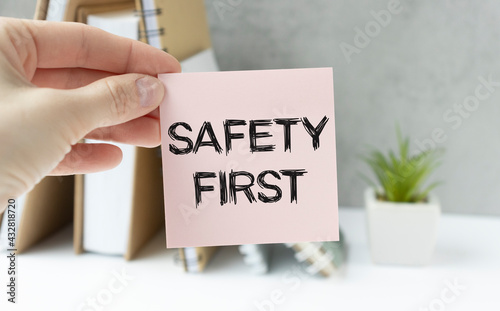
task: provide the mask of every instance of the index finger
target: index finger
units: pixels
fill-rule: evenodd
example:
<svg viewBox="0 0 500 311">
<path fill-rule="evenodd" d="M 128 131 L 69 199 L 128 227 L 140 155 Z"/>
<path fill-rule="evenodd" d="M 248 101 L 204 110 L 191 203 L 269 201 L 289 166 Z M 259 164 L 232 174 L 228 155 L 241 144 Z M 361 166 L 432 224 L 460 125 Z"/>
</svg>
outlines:
<svg viewBox="0 0 500 311">
<path fill-rule="evenodd" d="M 167 72 L 180 72 L 180 64 L 173 56 L 161 50 L 138 41 L 125 38 L 111 34 L 97 28 L 78 23 L 65 22 L 23 21 L 32 35 L 36 47 L 37 63 L 37 68 L 71 68 L 76 67 L 106 71 L 120 74 L 125 73 L 139 73 L 151 75 Z"/>
</svg>

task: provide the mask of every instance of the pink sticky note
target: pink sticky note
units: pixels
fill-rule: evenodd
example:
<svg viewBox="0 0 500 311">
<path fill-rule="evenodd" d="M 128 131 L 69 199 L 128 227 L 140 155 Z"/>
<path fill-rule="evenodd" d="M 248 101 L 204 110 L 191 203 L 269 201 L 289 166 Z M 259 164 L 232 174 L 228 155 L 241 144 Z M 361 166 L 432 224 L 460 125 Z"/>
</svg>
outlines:
<svg viewBox="0 0 500 311">
<path fill-rule="evenodd" d="M 162 74 L 158 76 L 166 87 L 166 96 L 160 107 L 167 243 L 167 248 L 225 245 L 319 241 L 335 241 L 339 239 L 333 84 L 333 73 L 331 68 L 198 73 Z"/>
</svg>

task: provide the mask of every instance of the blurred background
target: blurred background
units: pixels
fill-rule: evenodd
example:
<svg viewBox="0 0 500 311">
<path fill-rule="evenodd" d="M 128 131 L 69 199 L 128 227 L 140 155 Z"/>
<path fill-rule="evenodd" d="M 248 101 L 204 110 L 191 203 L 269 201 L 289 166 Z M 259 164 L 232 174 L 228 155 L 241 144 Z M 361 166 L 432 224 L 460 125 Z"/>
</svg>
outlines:
<svg viewBox="0 0 500 311">
<path fill-rule="evenodd" d="M 414 1 L 361 0 L 357 1 L 331 0 L 291 0 L 283 1 L 245 0 L 205 0 L 214 48 L 221 70 L 237 70 L 318 67 L 334 67 L 339 200 L 340 206 L 363 206 L 363 191 L 366 186 L 358 173 L 368 173 L 368 168 L 358 157 L 373 146 L 384 150 L 396 147 L 395 125 L 399 123 L 403 133 L 409 135 L 412 140 L 411 149 L 416 152 L 432 147 L 444 148 L 446 152 L 442 164 L 431 179 L 445 182 L 436 191 L 445 212 L 500 215 L 500 121 L 500 65 L 500 2 L 491 0 L 477 1 L 468 0 Z M 0 15 L 32 19 L 36 0 L 0 1 Z M 392 14 L 381 14 L 382 9 L 387 12 L 392 4 Z"/>
</svg>

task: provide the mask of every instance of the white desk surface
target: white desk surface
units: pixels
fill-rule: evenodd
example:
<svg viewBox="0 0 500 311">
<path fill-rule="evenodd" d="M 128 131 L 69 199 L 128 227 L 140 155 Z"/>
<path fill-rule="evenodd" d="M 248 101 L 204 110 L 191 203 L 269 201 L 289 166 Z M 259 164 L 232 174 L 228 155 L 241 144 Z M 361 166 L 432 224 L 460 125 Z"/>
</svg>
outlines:
<svg viewBox="0 0 500 311">
<path fill-rule="evenodd" d="M 265 311 L 280 310 L 452 310 L 500 310 L 500 217 L 453 215 L 446 214 L 442 216 L 437 246 L 431 265 L 422 267 L 385 266 L 371 264 L 366 234 L 363 209 L 340 208 L 340 221 L 348 246 L 348 261 L 342 274 L 328 278 L 307 276 L 289 250 L 280 245 L 275 248 L 270 274 L 264 275 L 254 275 L 249 272 L 235 247 L 225 247 L 215 255 L 203 274 L 188 274 L 173 260 L 177 251 L 164 249 L 164 234 L 159 234 L 141 252 L 138 259 L 128 262 L 120 258 L 87 253 L 77 256 L 73 254 L 71 227 L 65 229 L 18 257 L 18 302 L 15 306 L 6 302 L 7 252 L 0 253 L 0 310 L 241 310 L 259 310 L 254 303 L 270 299 L 272 292 L 281 291 L 280 303 L 260 309 Z M 123 269 L 132 279 L 124 286 L 115 281 L 114 271 L 120 273 Z M 93 308 L 85 301 L 100 296 L 107 305 Z M 453 293 L 447 289 L 446 281 L 459 283 L 462 288 Z M 116 293 L 109 295 L 109 282 Z"/>
</svg>

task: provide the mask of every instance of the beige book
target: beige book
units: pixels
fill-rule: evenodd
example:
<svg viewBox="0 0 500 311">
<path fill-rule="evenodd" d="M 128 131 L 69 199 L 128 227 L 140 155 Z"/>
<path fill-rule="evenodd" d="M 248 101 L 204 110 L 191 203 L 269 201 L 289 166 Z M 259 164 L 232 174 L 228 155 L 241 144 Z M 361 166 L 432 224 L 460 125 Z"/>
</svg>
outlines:
<svg viewBox="0 0 500 311">
<path fill-rule="evenodd" d="M 125 1 L 116 3 L 108 3 L 92 5 L 84 5 L 77 8 L 77 14 L 76 21 L 82 23 L 87 23 L 87 17 L 90 15 L 103 13 L 121 11 L 128 10 L 132 10 L 136 8 L 134 0 Z"/>
<path fill-rule="evenodd" d="M 181 61 L 211 47 L 209 29 L 203 0 L 191 0 L 187 1 L 171 0 L 141 0 L 141 11 L 146 31 L 142 36 L 146 36 L 149 44 L 158 48 L 166 51 Z"/>
<path fill-rule="evenodd" d="M 105 254 L 115 254 L 122 255 L 128 260 L 133 258 L 138 252 L 164 224 L 161 160 L 159 148 L 151 149 L 128 146 L 123 146 L 124 154 L 124 162 L 112 171 L 93 174 L 77 176 L 75 188 L 74 248 L 76 253 L 81 253 L 87 250 Z M 130 9 L 87 15 L 87 21 L 110 32 L 131 38 L 138 38 L 138 21 Z M 130 4 L 135 5 L 132 0 Z M 133 25 L 135 19 L 135 28 Z"/>
<path fill-rule="evenodd" d="M 94 5 L 108 5 L 112 4 L 121 3 L 125 0 L 59 0 L 62 1 L 67 1 L 64 12 L 63 19 L 64 21 L 68 21 L 73 22 L 77 21 L 78 8 L 83 6 Z M 131 0 L 132 2 L 135 0 Z"/>
<path fill-rule="evenodd" d="M 74 180 L 73 176 L 67 176 L 63 177 L 46 177 L 29 192 L 21 197 L 16 199 L 16 204 L 14 216 L 16 220 L 15 239 L 11 240 L 7 234 L 7 229 L 8 211 L 4 212 L 0 237 L 2 244 L 2 248 L 9 249 L 17 249 L 18 254 L 24 252 L 34 245 L 57 231 L 71 222 L 73 215 L 73 198 Z"/>
</svg>

